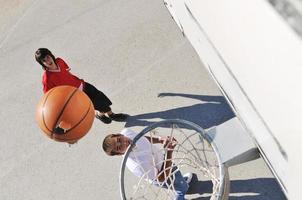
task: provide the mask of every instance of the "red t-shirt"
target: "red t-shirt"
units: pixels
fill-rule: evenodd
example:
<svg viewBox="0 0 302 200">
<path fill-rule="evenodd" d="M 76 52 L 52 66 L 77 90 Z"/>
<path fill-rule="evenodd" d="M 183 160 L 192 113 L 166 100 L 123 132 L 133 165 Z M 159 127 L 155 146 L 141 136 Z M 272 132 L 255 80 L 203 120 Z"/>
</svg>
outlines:
<svg viewBox="0 0 302 200">
<path fill-rule="evenodd" d="M 70 70 L 69 66 L 66 64 L 64 60 L 60 58 L 56 58 L 55 61 L 58 67 L 58 70 L 54 71 L 51 71 L 45 70 L 42 76 L 43 92 L 46 93 L 46 92 L 54 87 L 63 85 L 67 85 L 72 86 L 77 88 L 85 81 L 81 79 L 80 79 L 69 72 Z"/>
</svg>

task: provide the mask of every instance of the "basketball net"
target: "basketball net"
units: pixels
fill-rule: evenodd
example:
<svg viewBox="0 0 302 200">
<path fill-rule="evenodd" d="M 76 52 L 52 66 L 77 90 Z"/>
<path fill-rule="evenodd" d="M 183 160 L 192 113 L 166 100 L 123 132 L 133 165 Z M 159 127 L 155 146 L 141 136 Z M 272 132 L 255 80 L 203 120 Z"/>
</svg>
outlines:
<svg viewBox="0 0 302 200">
<path fill-rule="evenodd" d="M 221 163 L 216 147 L 212 144 L 202 128 L 190 122 L 182 120 L 167 120 L 156 123 L 148 127 L 135 137 L 133 141 L 134 143 L 130 146 L 125 154 L 121 168 L 120 179 L 121 195 L 123 199 L 131 199 L 135 200 L 144 199 L 174 199 L 176 194 L 174 185 L 175 175 L 179 169 L 183 176 L 186 173 L 190 172 L 195 174 L 198 180 L 193 180 L 185 198 L 190 197 L 195 199 L 199 197 L 208 198 L 211 200 L 216 200 L 227 199 L 227 188 L 228 184 L 227 171 Z M 144 171 L 144 174 L 139 178 L 134 176 L 125 166 L 130 153 L 135 146 L 135 141 L 144 136 L 149 136 L 151 140 L 159 137 L 166 137 L 168 136 L 176 138 L 177 144 L 174 148 L 171 160 L 173 164 L 169 169 L 168 177 L 165 173 L 165 180 L 161 182 L 157 179 L 152 181 L 148 178 L 150 171 Z M 163 163 L 156 163 L 156 159 L 152 159 L 154 168 Z M 152 158 L 154 158 L 155 153 L 151 145 Z M 164 154 L 169 150 L 162 147 Z M 209 188 L 204 192 L 205 185 Z M 160 172 L 166 173 L 166 169 Z M 212 184 L 212 188 L 208 186 Z"/>
</svg>

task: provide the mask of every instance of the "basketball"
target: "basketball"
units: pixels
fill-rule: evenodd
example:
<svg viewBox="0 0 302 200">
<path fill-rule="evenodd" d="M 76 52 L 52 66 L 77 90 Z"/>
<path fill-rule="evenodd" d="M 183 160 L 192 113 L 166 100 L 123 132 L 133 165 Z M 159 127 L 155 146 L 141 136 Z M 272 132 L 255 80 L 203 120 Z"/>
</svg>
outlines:
<svg viewBox="0 0 302 200">
<path fill-rule="evenodd" d="M 41 97 L 36 109 L 36 120 L 40 128 L 47 136 L 56 141 L 62 142 L 66 142 L 71 144 L 76 142 L 85 135 L 90 129 L 93 123 L 94 117 L 94 108 L 92 103 L 89 98 L 85 93 L 74 87 L 68 86 L 60 86 L 51 89 Z"/>
</svg>

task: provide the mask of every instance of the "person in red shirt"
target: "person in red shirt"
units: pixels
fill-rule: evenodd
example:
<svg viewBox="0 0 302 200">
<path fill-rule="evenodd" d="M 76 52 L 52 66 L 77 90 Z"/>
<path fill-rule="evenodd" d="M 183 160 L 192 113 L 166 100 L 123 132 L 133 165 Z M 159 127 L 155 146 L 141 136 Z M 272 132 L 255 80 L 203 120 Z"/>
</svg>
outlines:
<svg viewBox="0 0 302 200">
<path fill-rule="evenodd" d="M 67 85 L 75 87 L 85 92 L 92 102 L 94 106 L 96 115 L 95 116 L 103 122 L 107 124 L 111 123 L 112 120 L 119 121 L 125 121 L 128 115 L 120 113 L 116 114 L 112 112 L 111 107 L 112 103 L 108 97 L 102 92 L 97 89 L 97 88 L 74 75 L 70 73 L 70 67 L 66 64 L 64 60 L 60 58 L 55 58 L 51 51 L 46 48 L 39 48 L 35 53 L 35 58 L 37 62 L 41 65 L 44 71 L 42 76 L 43 92 L 45 93 L 54 87 L 63 85 Z"/>
</svg>

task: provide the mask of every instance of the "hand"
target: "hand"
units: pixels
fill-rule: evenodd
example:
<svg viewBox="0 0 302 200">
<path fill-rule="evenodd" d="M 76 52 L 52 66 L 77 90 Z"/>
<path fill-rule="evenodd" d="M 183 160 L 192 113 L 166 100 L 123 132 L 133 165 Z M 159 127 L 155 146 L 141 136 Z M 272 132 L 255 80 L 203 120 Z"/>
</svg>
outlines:
<svg viewBox="0 0 302 200">
<path fill-rule="evenodd" d="M 169 150 L 173 150 L 177 144 L 178 143 L 176 139 L 173 137 L 167 136 L 169 137 L 163 138 L 162 137 L 164 148 Z"/>
<path fill-rule="evenodd" d="M 71 127 L 72 126 L 68 123 L 64 121 L 61 121 L 58 126 L 53 129 L 53 132 L 60 135 L 61 134 L 65 134 Z"/>
</svg>

